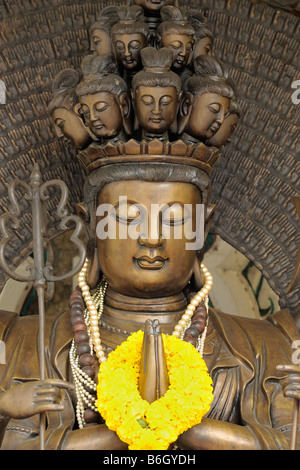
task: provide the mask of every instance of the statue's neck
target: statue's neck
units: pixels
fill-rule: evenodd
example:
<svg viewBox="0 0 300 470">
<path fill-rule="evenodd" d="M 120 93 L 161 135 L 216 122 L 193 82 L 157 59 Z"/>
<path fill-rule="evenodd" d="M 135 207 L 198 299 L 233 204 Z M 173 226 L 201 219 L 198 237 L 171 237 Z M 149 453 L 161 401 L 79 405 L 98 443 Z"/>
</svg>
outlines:
<svg viewBox="0 0 300 470">
<path fill-rule="evenodd" d="M 201 143 L 201 140 L 194 137 L 185 132 L 184 132 L 181 137 L 181 140 L 186 143 L 189 144 L 199 144 L 200 141 Z"/>
<path fill-rule="evenodd" d="M 152 320 L 158 319 L 160 323 L 162 332 L 168 334 L 172 334 L 175 324 L 178 322 L 185 310 L 187 305 L 186 297 L 182 293 L 168 297 L 147 299 L 143 298 L 136 298 L 123 295 L 109 288 L 105 296 L 104 309 L 100 321 L 100 328 L 101 340 L 104 345 L 113 348 L 120 344 L 132 333 L 139 330 L 144 330 L 145 321 L 148 319 Z"/>
<path fill-rule="evenodd" d="M 162 134 L 156 133 L 156 134 L 143 130 L 142 133 L 142 140 L 151 141 L 154 139 L 157 139 L 166 142 L 169 140 L 168 136 L 168 132 L 160 133 Z"/>
</svg>

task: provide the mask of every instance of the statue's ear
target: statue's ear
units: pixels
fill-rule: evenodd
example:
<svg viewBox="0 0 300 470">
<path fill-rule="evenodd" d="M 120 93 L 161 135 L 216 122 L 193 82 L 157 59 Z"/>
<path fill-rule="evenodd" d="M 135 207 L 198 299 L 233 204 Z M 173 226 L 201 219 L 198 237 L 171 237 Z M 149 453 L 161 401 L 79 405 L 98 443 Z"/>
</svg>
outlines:
<svg viewBox="0 0 300 470">
<path fill-rule="evenodd" d="M 204 239 L 206 240 L 207 237 L 210 230 L 211 225 L 213 216 L 215 212 L 216 206 L 215 204 L 209 204 L 206 209 L 205 220 L 205 228 Z"/>
<path fill-rule="evenodd" d="M 160 35 L 158 34 L 156 34 L 156 39 L 155 37 L 156 41 L 156 45 L 160 48 L 161 47 L 161 43 L 162 39 Z"/>
<path fill-rule="evenodd" d="M 201 270 L 201 264 L 203 257 L 202 250 L 195 258 L 193 270 L 193 274 L 190 283 L 191 281 L 191 286 L 193 290 L 198 291 L 203 287 L 205 280 L 205 279 Z"/>
<path fill-rule="evenodd" d="M 96 288 L 100 281 L 102 275 L 101 270 L 98 254 L 97 248 L 95 248 L 93 255 L 90 261 L 89 267 L 87 275 L 87 283 L 91 289 L 92 289 Z"/>
<path fill-rule="evenodd" d="M 121 113 L 122 113 L 124 129 L 125 133 L 129 135 L 132 133 L 131 122 L 130 116 L 131 114 L 131 103 L 129 95 L 126 93 L 122 93 L 119 97 L 119 101 Z"/>
<path fill-rule="evenodd" d="M 134 117 L 133 130 L 136 131 L 139 129 L 139 123 L 137 118 L 137 114 L 138 113 L 134 112 Z M 135 91 L 132 90 L 131 93 L 131 102 L 133 106 L 134 109 L 135 107 Z"/>
<path fill-rule="evenodd" d="M 90 219 L 89 214 L 88 208 L 86 204 L 83 202 L 81 202 L 76 204 L 76 210 L 77 214 L 81 219 L 85 225 L 89 224 Z"/>
<path fill-rule="evenodd" d="M 82 118 L 81 107 L 81 103 L 76 103 L 73 108 L 74 112 L 81 118 Z"/>
<path fill-rule="evenodd" d="M 181 134 L 183 133 L 186 126 L 189 120 L 190 115 L 191 113 L 193 101 L 193 97 L 192 93 L 188 92 L 184 92 L 181 98 L 179 106 L 178 127 L 178 133 Z"/>
<path fill-rule="evenodd" d="M 173 134 L 177 134 L 178 132 L 178 121 L 176 118 L 170 126 L 170 130 Z M 178 102 L 177 106 L 176 115 L 178 117 L 180 103 L 181 101 L 182 92 L 180 92 L 178 96 Z"/>
</svg>

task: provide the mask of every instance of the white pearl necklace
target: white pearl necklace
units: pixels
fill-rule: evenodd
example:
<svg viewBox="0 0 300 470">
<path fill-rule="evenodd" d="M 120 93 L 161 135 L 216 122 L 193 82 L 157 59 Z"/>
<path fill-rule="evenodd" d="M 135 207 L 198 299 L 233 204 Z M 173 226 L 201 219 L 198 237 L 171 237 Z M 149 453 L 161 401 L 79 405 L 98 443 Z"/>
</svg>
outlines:
<svg viewBox="0 0 300 470">
<path fill-rule="evenodd" d="M 105 294 L 108 284 L 104 281 L 95 295 L 91 296 L 89 287 L 86 280 L 89 264 L 87 259 L 78 277 L 78 284 L 81 290 L 83 298 L 87 307 L 85 311 L 85 322 L 88 328 L 88 333 L 91 339 L 90 344 L 92 355 L 94 350 L 100 364 L 106 361 L 105 353 L 101 344 L 99 325 L 99 321 L 103 311 Z M 74 378 L 77 401 L 76 414 L 79 428 L 83 428 L 85 424 L 83 416 L 85 405 L 95 411 L 94 397 L 87 389 L 95 392 L 97 387 L 95 382 L 82 371 L 79 365 L 79 359 L 76 353 L 75 345 L 73 340 L 70 352 L 70 362 Z M 172 335 L 182 339 L 186 330 L 189 327 L 194 311 L 203 300 L 208 311 L 208 294 L 212 287 L 213 283 L 213 278 L 205 266 L 201 263 L 201 267 L 205 280 L 204 286 L 202 288 L 190 302 L 181 318 L 174 328 Z M 208 319 L 206 325 L 204 332 L 198 340 L 197 349 L 202 358 L 203 355 L 204 343 L 207 331 Z"/>
</svg>

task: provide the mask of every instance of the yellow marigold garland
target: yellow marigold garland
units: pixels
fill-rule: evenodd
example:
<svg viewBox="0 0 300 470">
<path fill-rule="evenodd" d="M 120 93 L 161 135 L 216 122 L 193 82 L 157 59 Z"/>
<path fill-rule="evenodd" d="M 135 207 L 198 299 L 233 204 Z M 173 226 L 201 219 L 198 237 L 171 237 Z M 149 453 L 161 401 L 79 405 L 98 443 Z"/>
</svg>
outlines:
<svg viewBox="0 0 300 470">
<path fill-rule="evenodd" d="M 141 358 L 143 337 L 143 330 L 134 333 L 114 351 L 110 353 L 105 363 L 101 364 L 98 380 L 96 405 L 105 422 L 109 429 L 114 430 L 122 441 L 128 444 L 130 450 L 166 450 L 184 431 L 201 422 L 202 418 L 208 411 L 213 398 L 212 387 L 212 382 L 207 370 L 206 364 L 197 351 L 192 345 L 173 336 L 163 336 L 170 385 L 168 390 L 164 396 L 150 404 L 142 398 L 138 390 L 138 382 Z"/>
</svg>

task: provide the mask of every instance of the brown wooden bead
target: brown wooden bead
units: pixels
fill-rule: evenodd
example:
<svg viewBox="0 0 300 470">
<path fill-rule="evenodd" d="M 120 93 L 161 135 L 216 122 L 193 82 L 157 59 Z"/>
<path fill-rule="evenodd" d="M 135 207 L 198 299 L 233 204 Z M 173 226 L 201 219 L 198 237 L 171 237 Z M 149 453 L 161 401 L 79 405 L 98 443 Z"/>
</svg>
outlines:
<svg viewBox="0 0 300 470">
<path fill-rule="evenodd" d="M 74 326 L 79 322 L 84 322 L 84 318 L 83 315 L 76 314 L 76 315 L 71 316 L 70 319 L 71 325 Z"/>
<path fill-rule="evenodd" d="M 205 324 L 207 320 L 207 316 L 196 314 L 198 315 L 195 315 L 193 316 L 191 321 L 194 322 L 200 321 L 201 322 L 205 322 Z"/>
<path fill-rule="evenodd" d="M 73 327 L 73 329 L 74 333 L 78 331 L 87 331 L 87 327 L 85 323 L 82 321 L 78 321 L 80 322 L 76 322 L 76 323 Z"/>
<path fill-rule="evenodd" d="M 86 423 L 91 423 L 99 421 L 100 418 L 99 413 L 94 411 L 90 409 L 88 409 L 84 411 L 84 419 Z"/>
<path fill-rule="evenodd" d="M 93 366 L 84 366 L 82 369 L 82 371 L 86 374 L 91 378 L 94 378 L 95 374 L 95 372 Z"/>
<path fill-rule="evenodd" d="M 81 367 L 90 366 L 92 366 L 94 362 L 94 360 L 93 356 L 90 355 L 92 354 L 86 353 L 84 354 L 79 356 L 79 363 Z"/>
<path fill-rule="evenodd" d="M 194 346 L 196 346 L 197 342 L 197 340 L 190 335 L 186 335 L 184 338 L 184 342 L 185 341 L 192 344 Z"/>
<path fill-rule="evenodd" d="M 200 334 L 202 334 L 205 328 L 206 324 L 206 322 L 202 321 L 196 321 L 198 322 L 193 322 L 192 321 L 191 326 L 196 327 L 199 331 Z"/>
<path fill-rule="evenodd" d="M 207 315 L 207 311 L 205 306 L 198 306 L 195 310 L 194 314 L 196 315 L 198 314 Z"/>
<path fill-rule="evenodd" d="M 73 307 L 70 308 L 70 312 L 71 316 L 79 314 L 84 315 L 84 308 L 82 308 L 77 306 L 73 308 Z"/>
<path fill-rule="evenodd" d="M 199 332 L 198 328 L 194 327 L 193 326 L 192 324 L 186 331 L 186 335 L 191 335 L 193 338 L 197 339 L 199 336 Z"/>
<path fill-rule="evenodd" d="M 90 345 L 87 343 L 81 343 L 77 345 L 76 350 L 77 355 L 80 356 L 86 353 L 90 353 Z"/>
<path fill-rule="evenodd" d="M 85 306 L 84 308 L 84 303 L 82 302 L 76 301 L 70 304 L 70 309 L 73 310 L 77 308 L 82 309 L 80 310 L 84 310 Z"/>
<path fill-rule="evenodd" d="M 84 331 L 77 331 L 74 335 L 74 339 L 76 344 L 79 344 L 84 342 L 88 342 L 89 340 L 89 335 Z"/>
</svg>

